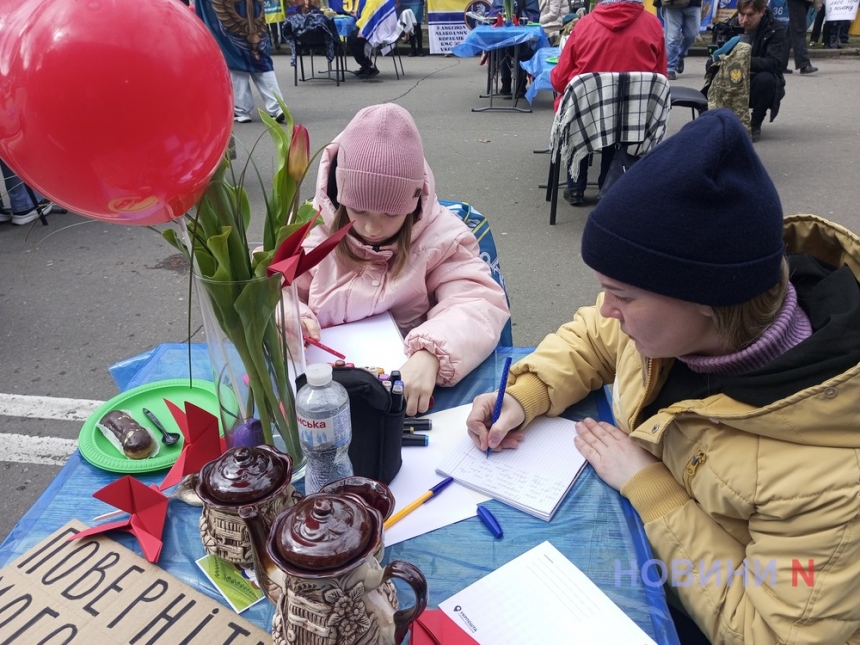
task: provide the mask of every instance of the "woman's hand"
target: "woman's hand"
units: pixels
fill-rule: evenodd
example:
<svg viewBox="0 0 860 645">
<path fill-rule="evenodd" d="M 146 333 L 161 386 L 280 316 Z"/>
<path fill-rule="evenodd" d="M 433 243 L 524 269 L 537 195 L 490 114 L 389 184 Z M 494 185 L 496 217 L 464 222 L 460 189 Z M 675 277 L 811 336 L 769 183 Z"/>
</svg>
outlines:
<svg viewBox="0 0 860 645">
<path fill-rule="evenodd" d="M 423 349 L 415 352 L 400 369 L 401 377 L 404 384 L 404 394 L 406 401 L 406 416 L 413 416 L 417 414 L 426 412 L 430 404 L 430 399 L 434 389 L 439 368 L 439 362 L 435 355 L 428 351 Z"/>
<path fill-rule="evenodd" d="M 629 436 L 611 424 L 587 418 L 575 424 L 578 435 L 573 439 L 576 447 L 593 467 L 602 480 L 618 491 L 637 473 L 644 468 L 660 460 L 634 442 Z"/>
<path fill-rule="evenodd" d="M 515 428 L 522 424 L 525 419 L 525 412 L 517 400 L 508 394 L 504 395 L 502 408 L 498 420 L 491 426 L 493 414 L 497 397 L 496 393 L 478 395 L 474 400 L 472 409 L 469 414 L 466 421 L 468 433 L 477 447 L 485 452 L 488 448 L 495 451 L 517 448 L 525 435 L 521 432 L 510 432 Z"/>
</svg>

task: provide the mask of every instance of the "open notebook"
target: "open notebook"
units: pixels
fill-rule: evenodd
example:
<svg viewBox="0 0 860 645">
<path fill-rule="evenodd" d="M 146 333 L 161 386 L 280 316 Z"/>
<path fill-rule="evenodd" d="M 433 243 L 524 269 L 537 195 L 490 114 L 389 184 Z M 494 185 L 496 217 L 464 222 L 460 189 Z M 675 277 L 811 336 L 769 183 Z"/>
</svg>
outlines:
<svg viewBox="0 0 860 645">
<path fill-rule="evenodd" d="M 436 469 L 437 474 L 453 477 L 457 482 L 546 521 L 551 519 L 586 463 L 584 458 L 574 445 L 573 440 L 576 433 L 573 421 L 557 417 L 539 417 L 532 422 L 525 431 L 526 438 L 517 449 L 491 453 L 489 457 L 475 446 L 469 437 L 465 437 L 446 457 Z"/>
</svg>

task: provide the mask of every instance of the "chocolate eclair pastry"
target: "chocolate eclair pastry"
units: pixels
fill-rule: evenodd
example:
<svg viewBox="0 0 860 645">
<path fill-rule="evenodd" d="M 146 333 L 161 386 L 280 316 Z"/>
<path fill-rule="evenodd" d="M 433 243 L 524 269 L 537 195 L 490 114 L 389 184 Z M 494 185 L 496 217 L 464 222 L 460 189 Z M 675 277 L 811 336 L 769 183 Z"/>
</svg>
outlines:
<svg viewBox="0 0 860 645">
<path fill-rule="evenodd" d="M 111 411 L 100 420 L 98 425 L 111 432 L 119 441 L 126 457 L 133 459 L 144 459 L 150 456 L 154 449 L 155 445 L 151 434 L 124 411 Z"/>
</svg>

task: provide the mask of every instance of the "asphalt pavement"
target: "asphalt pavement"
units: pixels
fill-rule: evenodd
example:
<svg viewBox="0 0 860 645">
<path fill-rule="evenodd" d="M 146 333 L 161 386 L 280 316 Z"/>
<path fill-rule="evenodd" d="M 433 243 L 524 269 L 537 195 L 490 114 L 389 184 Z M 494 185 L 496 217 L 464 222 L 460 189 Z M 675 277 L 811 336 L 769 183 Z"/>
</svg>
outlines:
<svg viewBox="0 0 860 645">
<path fill-rule="evenodd" d="M 185 342 L 190 325 L 193 341 L 202 342 L 197 303 L 188 297 L 188 270 L 155 230 L 102 223 L 70 214 L 50 214 L 47 226 L 19 227 L 0 223 L 0 460 L 0 536 L 5 537 L 60 470 L 63 450 L 70 451 L 89 409 L 118 393 L 107 367 L 167 342 Z M 406 73 L 397 81 L 391 59 L 379 59 L 380 76 L 363 82 L 350 75 L 338 88 L 330 79 L 294 83 L 288 55 L 274 58 L 283 95 L 295 118 L 309 129 L 314 150 L 330 141 L 362 106 L 394 101 L 411 111 L 423 136 L 426 157 L 435 173 L 439 198 L 467 201 L 489 218 L 511 302 L 515 345 L 531 347 L 569 318 L 577 307 L 594 302 L 598 285 L 579 257 L 580 235 L 587 215 L 595 202 L 596 188 L 588 189 L 586 206 L 577 209 L 560 200 L 557 226 L 549 226 L 549 206 L 539 185 L 546 182 L 549 156 L 532 152 L 546 147 L 553 115 L 551 94 L 539 92 L 531 113 L 471 111 L 484 105 L 485 70 L 476 59 L 431 56 L 403 59 Z M 780 192 L 785 213 L 817 213 L 860 232 L 856 161 L 859 143 L 860 57 L 815 57 L 819 73 L 811 76 L 787 75 L 787 94 L 776 122 L 766 123 L 756 148 Z M 265 181 L 270 181 L 272 149 L 260 120 L 235 126 L 239 164 L 245 164 L 250 154 Z M 690 58 L 677 84 L 698 88 L 702 85 L 704 58 Z M 691 119 L 690 110 L 675 110 L 669 118 L 669 137 Z M 259 187 L 250 185 L 253 206 L 262 205 Z M 188 109 L 203 114 L 206 108 L 188 97 Z M 323 58 L 316 58 L 316 72 L 325 66 Z M 310 198 L 313 181 L 302 187 Z"/>
</svg>

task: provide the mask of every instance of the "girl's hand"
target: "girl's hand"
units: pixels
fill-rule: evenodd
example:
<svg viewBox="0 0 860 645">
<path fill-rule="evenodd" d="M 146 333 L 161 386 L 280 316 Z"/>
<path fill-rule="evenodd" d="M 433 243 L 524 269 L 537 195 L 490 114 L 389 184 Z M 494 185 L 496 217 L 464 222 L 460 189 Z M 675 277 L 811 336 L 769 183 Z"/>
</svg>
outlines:
<svg viewBox="0 0 860 645">
<path fill-rule="evenodd" d="M 317 321 L 306 317 L 301 318 L 302 333 L 316 340 L 320 340 L 320 327 Z"/>
<path fill-rule="evenodd" d="M 508 394 L 504 395 L 502 408 L 499 418 L 496 423 L 491 426 L 492 418 L 498 393 L 479 394 L 474 400 L 472 409 L 466 421 L 468 434 L 479 449 L 485 451 L 489 448 L 495 451 L 517 448 L 525 435 L 521 432 L 510 432 L 515 428 L 522 424 L 525 419 L 525 412 L 517 400 Z"/>
<path fill-rule="evenodd" d="M 637 473 L 644 468 L 660 460 L 642 448 L 623 432 L 611 424 L 587 418 L 575 424 L 578 435 L 573 439 L 576 447 L 593 467 L 602 480 L 618 491 Z"/>
<path fill-rule="evenodd" d="M 404 394 L 406 401 L 406 416 L 413 416 L 417 414 L 426 412 L 429 407 L 430 399 L 434 389 L 439 368 L 439 362 L 435 355 L 426 350 L 417 350 L 400 369 L 402 379 L 404 383 Z"/>
</svg>

